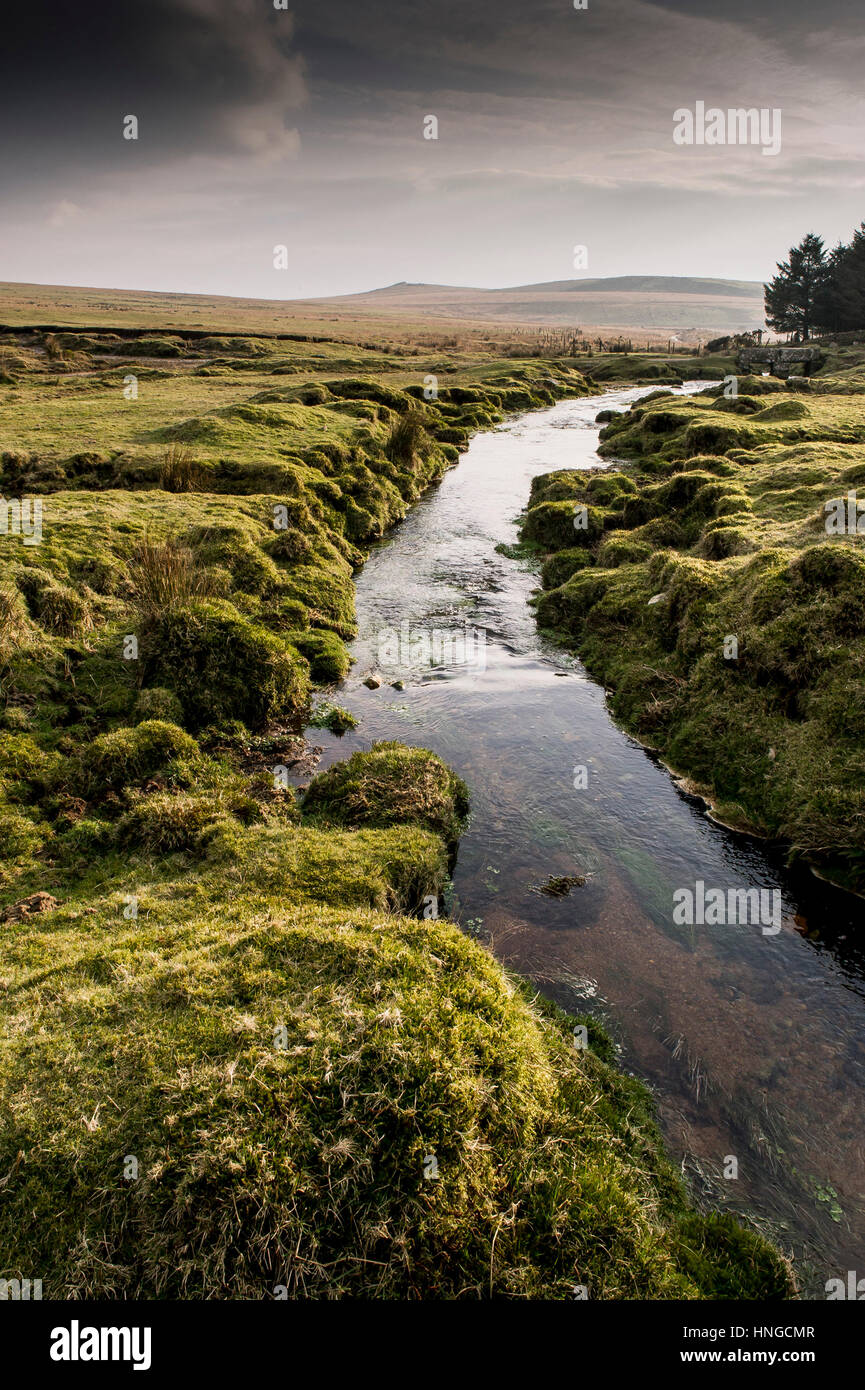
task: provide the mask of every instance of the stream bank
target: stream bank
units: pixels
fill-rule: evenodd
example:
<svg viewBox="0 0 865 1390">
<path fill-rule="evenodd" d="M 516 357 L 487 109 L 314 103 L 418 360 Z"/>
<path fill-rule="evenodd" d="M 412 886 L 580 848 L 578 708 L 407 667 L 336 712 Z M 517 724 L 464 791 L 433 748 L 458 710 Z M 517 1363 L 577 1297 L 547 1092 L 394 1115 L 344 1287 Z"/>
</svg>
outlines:
<svg viewBox="0 0 865 1390">
<path fill-rule="evenodd" d="M 701 802 L 679 790 L 658 760 L 612 722 L 603 693 L 577 661 L 539 635 L 528 601 L 537 582 L 535 569 L 507 557 L 533 476 L 556 469 L 597 466 L 597 409 L 620 409 L 647 392 L 636 388 L 557 404 L 475 437 L 463 458 L 372 554 L 357 578 L 358 635 L 354 673 L 335 697 L 360 719 L 359 729 L 341 739 L 317 732 L 324 766 L 384 738 L 433 749 L 470 785 L 473 813 L 454 870 L 452 909 L 465 930 L 488 943 L 495 955 L 572 1013 L 594 1010 L 619 1042 L 621 1062 L 651 1084 L 668 1149 L 704 1199 L 749 1218 L 795 1256 L 804 1292 L 823 1297 L 825 1281 L 855 1267 L 865 1231 L 865 1165 L 860 1138 L 865 1130 L 865 961 L 862 950 L 863 903 L 800 869 L 789 869 L 771 846 L 713 823 Z M 781 930 L 769 936 L 750 925 L 676 927 L 670 918 L 673 892 L 696 881 L 740 884 L 779 895 Z M 461 663 L 459 642 L 440 648 L 450 664 L 420 668 L 397 657 L 386 670 L 380 645 L 405 625 L 428 635 L 482 631 L 484 649 Z M 540 891 L 551 876 L 585 880 L 560 897 Z M 361 681 L 371 669 L 380 669 L 384 684 L 371 691 Z"/>
</svg>

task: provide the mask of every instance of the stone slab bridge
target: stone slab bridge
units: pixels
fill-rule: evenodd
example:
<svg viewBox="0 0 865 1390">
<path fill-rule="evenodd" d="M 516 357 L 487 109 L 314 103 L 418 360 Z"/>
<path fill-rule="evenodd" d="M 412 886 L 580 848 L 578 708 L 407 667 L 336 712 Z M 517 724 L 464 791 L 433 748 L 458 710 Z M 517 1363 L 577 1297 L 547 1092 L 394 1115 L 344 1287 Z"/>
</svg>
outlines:
<svg viewBox="0 0 865 1390">
<path fill-rule="evenodd" d="M 794 364 L 802 364 L 801 375 L 809 376 L 820 367 L 826 358 L 821 348 L 812 346 L 790 346 L 768 345 L 741 348 L 738 355 L 738 369 L 744 373 L 761 374 L 759 369 L 768 365 L 771 376 L 785 378 L 791 375 Z"/>
</svg>

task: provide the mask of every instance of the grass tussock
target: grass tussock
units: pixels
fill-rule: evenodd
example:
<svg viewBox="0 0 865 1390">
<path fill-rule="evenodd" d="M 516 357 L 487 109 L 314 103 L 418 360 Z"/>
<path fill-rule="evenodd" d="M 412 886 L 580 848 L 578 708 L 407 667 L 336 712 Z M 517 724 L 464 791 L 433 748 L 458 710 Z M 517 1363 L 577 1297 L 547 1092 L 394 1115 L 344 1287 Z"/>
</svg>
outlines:
<svg viewBox="0 0 865 1390">
<path fill-rule="evenodd" d="M 468 815 L 469 803 L 467 787 L 437 756 L 423 749 L 412 749 L 394 742 L 379 742 L 367 753 L 359 753 L 316 777 L 310 785 L 304 799 L 305 812 L 319 816 L 327 823 L 349 826 L 369 825 L 383 827 L 410 821 L 424 826 L 454 847 Z"/>
<path fill-rule="evenodd" d="M 384 450 L 387 457 L 396 464 L 409 464 L 417 455 L 421 455 L 429 449 L 430 439 L 425 426 L 425 418 L 418 412 L 414 411 L 405 415 L 394 423 L 387 436 Z"/>
<path fill-rule="evenodd" d="M 21 594 L 15 584 L 8 582 L 0 584 L 0 662 L 4 661 L 26 642 L 29 630 L 27 611 Z"/>
<path fill-rule="evenodd" d="M 160 486 L 166 491 L 174 493 L 182 493 L 200 490 L 203 482 L 203 471 L 188 447 L 181 442 L 172 442 L 165 451 L 162 458 L 159 477 Z"/>
<path fill-rule="evenodd" d="M 136 604 L 145 620 L 156 619 L 168 610 L 196 600 L 213 596 L 218 590 L 218 584 L 214 576 L 200 561 L 191 548 L 173 538 L 159 542 L 146 536 L 136 546 L 134 555 L 129 564 L 129 575 Z"/>
</svg>

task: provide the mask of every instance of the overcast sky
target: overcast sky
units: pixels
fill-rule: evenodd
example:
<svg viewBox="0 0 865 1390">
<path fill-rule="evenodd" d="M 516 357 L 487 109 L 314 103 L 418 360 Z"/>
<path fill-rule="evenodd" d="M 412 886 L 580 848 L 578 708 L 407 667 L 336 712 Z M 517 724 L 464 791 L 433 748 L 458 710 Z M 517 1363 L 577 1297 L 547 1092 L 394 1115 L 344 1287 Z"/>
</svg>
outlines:
<svg viewBox="0 0 865 1390">
<path fill-rule="evenodd" d="M 1 279 L 285 298 L 354 292 L 402 280 L 487 286 L 631 273 L 686 274 L 764 280 L 791 243 L 813 227 L 831 244 L 864 219 L 865 0 L 592 0 L 579 12 L 571 0 L 298 0 L 277 11 L 272 0 L 88 0 L 85 5 L 19 6 L 4 17 L 0 78 L 3 220 Z M 676 146 L 672 112 L 697 103 L 781 109 L 783 144 L 778 157 L 764 156 L 759 146 Z M 573 271 L 574 245 L 588 247 L 588 269 Z M 122 138 L 126 115 L 139 118 L 138 141 Z M 288 246 L 288 269 L 273 269 L 275 244 Z M 424 117 L 437 116 L 439 139 L 424 140 Z"/>
</svg>

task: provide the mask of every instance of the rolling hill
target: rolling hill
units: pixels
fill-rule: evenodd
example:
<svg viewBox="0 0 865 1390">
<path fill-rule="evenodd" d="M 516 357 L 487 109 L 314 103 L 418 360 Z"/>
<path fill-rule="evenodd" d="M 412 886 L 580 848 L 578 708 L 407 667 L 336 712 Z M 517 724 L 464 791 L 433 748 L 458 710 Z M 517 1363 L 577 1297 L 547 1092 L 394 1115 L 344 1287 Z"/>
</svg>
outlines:
<svg viewBox="0 0 865 1390">
<path fill-rule="evenodd" d="M 763 287 L 758 282 L 689 277 L 623 276 L 557 281 L 496 289 L 403 282 L 351 295 L 293 300 L 263 299 L 136 290 L 0 283 L 0 325 L 139 328 L 257 333 L 305 332 L 336 338 L 364 336 L 399 339 L 407 336 L 468 334 L 500 339 L 532 331 L 582 329 L 586 336 L 619 334 L 662 344 L 674 333 L 691 345 L 704 338 L 763 326 Z"/>
<path fill-rule="evenodd" d="M 557 327 L 598 327 L 622 329 L 687 330 L 709 330 L 715 333 L 742 331 L 763 326 L 763 286 L 758 282 L 671 276 L 626 276 L 558 281 L 496 289 L 402 283 L 364 293 L 321 300 L 316 302 L 403 315 Z"/>
</svg>

